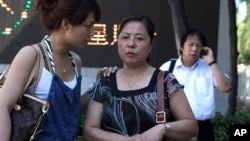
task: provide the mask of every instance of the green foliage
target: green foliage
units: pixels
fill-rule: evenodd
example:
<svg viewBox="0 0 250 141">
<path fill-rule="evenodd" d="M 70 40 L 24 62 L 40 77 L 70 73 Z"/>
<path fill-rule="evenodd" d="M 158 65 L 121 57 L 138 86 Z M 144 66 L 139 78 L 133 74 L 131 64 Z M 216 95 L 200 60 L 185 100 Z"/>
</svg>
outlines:
<svg viewBox="0 0 250 141">
<path fill-rule="evenodd" d="M 250 22 L 250 14 L 249 16 L 250 10 L 250 0 L 240 0 L 240 3 L 246 3 L 247 10 L 246 12 L 246 16 L 244 20 L 242 21 L 238 21 L 237 24 L 238 30 L 237 28 L 238 44 L 238 48 L 239 54 L 238 59 L 239 63 L 242 63 L 247 65 L 250 64 L 250 39 L 249 41 L 250 32 L 249 28 Z M 238 15 L 236 16 L 239 16 L 239 6 L 237 9 Z"/>
<path fill-rule="evenodd" d="M 216 141 L 229 141 L 229 129 L 230 125 L 237 124 L 250 124 L 250 113 L 246 112 L 237 112 L 233 115 L 223 115 L 220 113 L 216 113 L 216 115 L 214 119 L 213 120 L 214 127 L 215 131 Z"/>
<path fill-rule="evenodd" d="M 76 135 L 75 141 L 84 141 L 82 132 L 85 119 L 86 115 L 85 114 L 81 116 L 80 119 L 78 126 L 77 134 Z"/>
</svg>

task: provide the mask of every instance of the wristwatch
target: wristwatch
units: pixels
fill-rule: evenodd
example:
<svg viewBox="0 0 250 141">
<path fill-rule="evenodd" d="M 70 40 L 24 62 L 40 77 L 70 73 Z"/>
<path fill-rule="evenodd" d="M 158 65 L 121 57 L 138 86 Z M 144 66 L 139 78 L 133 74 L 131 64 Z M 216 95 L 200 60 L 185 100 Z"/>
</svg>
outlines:
<svg viewBox="0 0 250 141">
<path fill-rule="evenodd" d="M 166 134 L 167 133 L 170 131 L 171 127 L 171 125 L 167 123 L 164 123 L 164 126 L 166 130 Z"/>
</svg>

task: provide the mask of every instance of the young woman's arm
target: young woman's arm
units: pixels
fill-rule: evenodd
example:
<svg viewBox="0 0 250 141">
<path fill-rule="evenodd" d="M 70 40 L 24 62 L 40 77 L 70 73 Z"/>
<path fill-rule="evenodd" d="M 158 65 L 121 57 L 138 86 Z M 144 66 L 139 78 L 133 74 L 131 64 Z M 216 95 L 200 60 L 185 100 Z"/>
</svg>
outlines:
<svg viewBox="0 0 250 141">
<path fill-rule="evenodd" d="M 11 128 L 10 113 L 13 108 L 19 97 L 19 96 L 23 94 L 23 91 L 35 64 L 37 57 L 37 52 L 35 48 L 30 46 L 26 46 L 28 47 L 23 47 L 17 54 L 12 62 L 7 75 L 8 75 L 5 81 L 3 86 L 0 90 L 0 137 L 1 141 L 9 141 L 10 139 Z"/>
</svg>

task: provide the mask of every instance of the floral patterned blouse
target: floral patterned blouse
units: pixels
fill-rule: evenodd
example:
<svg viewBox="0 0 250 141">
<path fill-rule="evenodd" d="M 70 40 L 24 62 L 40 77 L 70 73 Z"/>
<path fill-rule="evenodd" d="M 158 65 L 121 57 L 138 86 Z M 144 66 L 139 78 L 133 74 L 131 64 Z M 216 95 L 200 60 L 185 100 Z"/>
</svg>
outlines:
<svg viewBox="0 0 250 141">
<path fill-rule="evenodd" d="M 90 89 L 90 95 L 92 99 L 103 104 L 103 111 L 101 127 L 104 130 L 121 134 L 127 136 L 131 136 L 142 133 L 157 124 L 156 121 L 155 116 L 157 109 L 157 95 L 156 91 L 157 83 L 157 77 L 160 70 L 156 69 L 147 87 L 136 90 L 122 91 L 117 89 L 116 77 L 116 73 L 111 74 L 109 77 L 103 77 L 97 81 L 95 83 Z M 164 103 L 167 121 L 172 121 L 173 119 L 170 111 L 169 104 L 169 94 L 178 89 L 183 88 L 183 85 L 180 85 L 173 75 L 172 73 L 165 72 L 164 87 Z"/>
</svg>

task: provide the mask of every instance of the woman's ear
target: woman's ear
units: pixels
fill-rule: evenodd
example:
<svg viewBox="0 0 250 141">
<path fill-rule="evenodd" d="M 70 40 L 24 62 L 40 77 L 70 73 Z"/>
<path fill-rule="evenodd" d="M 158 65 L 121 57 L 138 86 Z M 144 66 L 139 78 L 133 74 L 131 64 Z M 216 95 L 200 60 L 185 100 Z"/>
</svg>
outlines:
<svg viewBox="0 0 250 141">
<path fill-rule="evenodd" d="M 68 21 L 68 20 L 63 19 L 61 23 L 61 27 L 65 30 L 67 30 L 69 28 L 70 24 Z"/>
<path fill-rule="evenodd" d="M 151 51 L 153 46 L 154 46 L 155 41 L 156 40 L 152 39 L 149 51 L 150 54 Z"/>
</svg>

